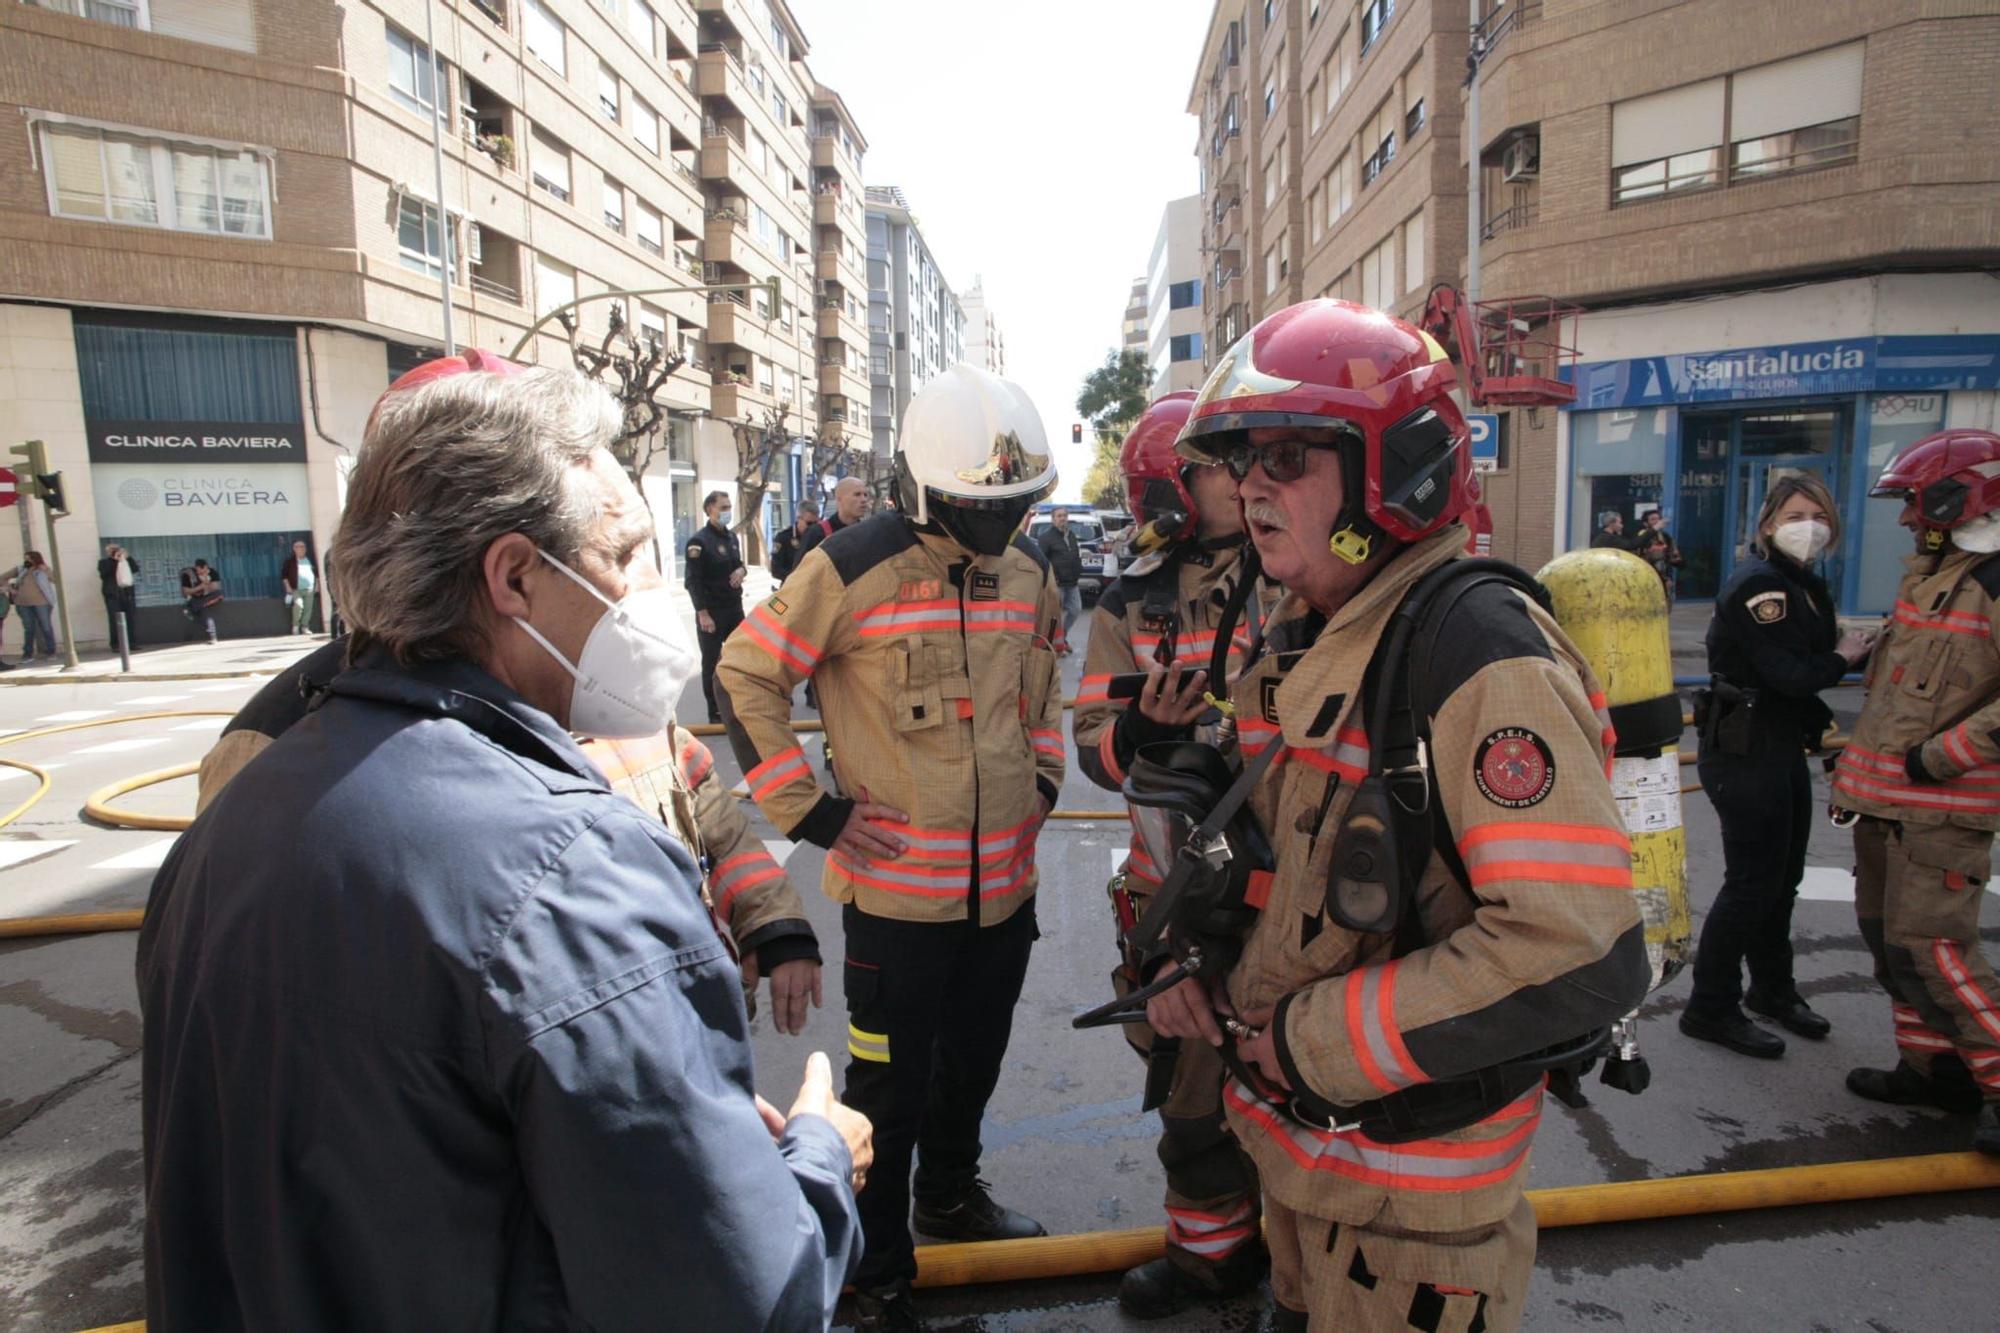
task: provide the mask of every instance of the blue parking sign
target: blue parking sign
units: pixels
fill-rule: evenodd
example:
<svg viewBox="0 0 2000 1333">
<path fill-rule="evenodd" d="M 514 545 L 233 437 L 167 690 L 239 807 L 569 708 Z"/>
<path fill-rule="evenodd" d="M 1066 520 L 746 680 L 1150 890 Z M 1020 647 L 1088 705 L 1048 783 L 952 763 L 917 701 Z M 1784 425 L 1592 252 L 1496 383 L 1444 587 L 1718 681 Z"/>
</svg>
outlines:
<svg viewBox="0 0 2000 1333">
<path fill-rule="evenodd" d="M 1470 428 L 1471 455 L 1475 472 L 1491 472 L 1497 470 L 1499 458 L 1499 442 L 1500 420 L 1498 414 L 1480 413 L 1470 413 L 1465 416 Z"/>
</svg>

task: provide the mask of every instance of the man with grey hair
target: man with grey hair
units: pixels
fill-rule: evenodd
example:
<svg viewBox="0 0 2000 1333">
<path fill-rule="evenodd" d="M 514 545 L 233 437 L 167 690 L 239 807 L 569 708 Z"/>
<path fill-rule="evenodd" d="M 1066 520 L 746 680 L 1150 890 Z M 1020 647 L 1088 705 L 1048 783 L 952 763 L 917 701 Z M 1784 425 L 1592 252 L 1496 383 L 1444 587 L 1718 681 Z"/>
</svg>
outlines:
<svg viewBox="0 0 2000 1333">
<path fill-rule="evenodd" d="M 142 1010 L 148 1315 L 162 1327 L 825 1327 L 860 1246 L 855 1197 L 872 1155 L 868 1121 L 833 1100 L 828 1062 L 816 1053 L 788 1117 L 755 1096 L 738 973 L 696 893 L 696 867 L 678 842 L 612 790 L 572 737 L 657 733 L 695 664 L 651 554 L 652 520 L 606 446 L 619 426 L 610 395 L 571 371 L 523 369 L 474 351 L 412 370 L 377 405 L 352 482 L 334 579 L 355 631 L 346 669 L 198 815 L 155 879 L 137 957 Z"/>
</svg>

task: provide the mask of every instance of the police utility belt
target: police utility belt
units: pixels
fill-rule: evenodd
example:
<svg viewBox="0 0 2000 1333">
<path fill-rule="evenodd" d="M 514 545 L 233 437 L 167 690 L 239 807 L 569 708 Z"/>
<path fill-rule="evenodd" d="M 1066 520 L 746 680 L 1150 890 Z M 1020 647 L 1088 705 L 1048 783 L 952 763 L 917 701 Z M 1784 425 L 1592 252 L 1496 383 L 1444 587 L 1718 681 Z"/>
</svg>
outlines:
<svg viewBox="0 0 2000 1333">
<path fill-rule="evenodd" d="M 1072 1020 L 1077 1029 L 1143 1020 L 1145 1002 L 1189 977 L 1221 977 L 1234 965 L 1263 898 L 1251 889 L 1276 866 L 1268 839 L 1246 808 L 1251 794 L 1284 746 L 1275 739 L 1232 779 L 1228 762 L 1216 746 L 1168 741 L 1139 748 L 1123 785 L 1135 829 L 1155 865 L 1168 867 L 1160 887 L 1126 939 L 1131 953 L 1149 962 L 1173 959 L 1152 982 Z M 1435 789 L 1418 710 L 1413 706 L 1408 659 L 1414 634 L 1477 585 L 1501 580 L 1542 596 L 1539 585 L 1502 561 L 1460 560 L 1430 573 L 1407 595 L 1391 624 L 1368 720 L 1372 768 L 1352 796 L 1330 857 L 1325 910 L 1338 925 L 1361 932 L 1392 934 L 1397 958 L 1429 944 L 1415 901 L 1418 878 L 1434 847 L 1445 856 L 1461 886 L 1468 880 L 1440 820 L 1434 819 Z M 1244 1087 L 1297 1123 L 1321 1131 L 1358 1131 L 1380 1143 L 1434 1138 L 1484 1121 L 1548 1077 L 1552 1092 L 1570 1105 L 1581 1105 L 1580 1079 L 1608 1044 L 1609 1031 L 1600 1031 L 1460 1076 L 1423 1083 L 1364 1102 L 1337 1105 L 1307 1091 L 1274 1089 L 1227 1044 L 1220 1050 L 1225 1065 Z M 1224 653 L 1242 600 L 1234 595 L 1217 632 L 1218 654 Z M 1147 1108 L 1170 1082 L 1170 1067 L 1149 1069 Z M 1172 1061 L 1178 1042 L 1155 1040 L 1153 1062 Z M 1254 1035 L 1232 1020 L 1232 1036 Z M 1226 679 L 1217 660 L 1210 678 Z M 1255 582 L 1247 569 L 1238 591 Z"/>
</svg>

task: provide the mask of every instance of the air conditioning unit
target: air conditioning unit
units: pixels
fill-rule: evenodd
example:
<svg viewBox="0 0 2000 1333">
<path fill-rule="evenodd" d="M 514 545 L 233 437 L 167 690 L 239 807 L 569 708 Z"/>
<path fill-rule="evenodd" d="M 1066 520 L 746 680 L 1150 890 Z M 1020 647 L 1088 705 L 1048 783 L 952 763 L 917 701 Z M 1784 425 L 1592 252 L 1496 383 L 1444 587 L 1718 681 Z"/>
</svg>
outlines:
<svg viewBox="0 0 2000 1333">
<path fill-rule="evenodd" d="M 1513 140 L 1504 148 L 1502 156 L 1502 169 L 1503 179 L 1508 182 L 1531 180 L 1537 178 L 1539 167 L 1539 135 L 1524 135 Z"/>
</svg>

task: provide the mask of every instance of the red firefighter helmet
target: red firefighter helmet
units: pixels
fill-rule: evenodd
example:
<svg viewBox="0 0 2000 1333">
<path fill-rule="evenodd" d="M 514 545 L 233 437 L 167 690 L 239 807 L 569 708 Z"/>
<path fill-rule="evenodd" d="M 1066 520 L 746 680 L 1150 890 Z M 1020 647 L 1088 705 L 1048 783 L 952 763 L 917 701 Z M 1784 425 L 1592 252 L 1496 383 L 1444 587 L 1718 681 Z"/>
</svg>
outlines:
<svg viewBox="0 0 2000 1333">
<path fill-rule="evenodd" d="M 1175 443 L 1188 418 L 1197 393 L 1186 389 L 1164 395 L 1147 407 L 1123 442 L 1118 465 L 1124 479 L 1129 509 L 1138 528 L 1156 524 L 1159 536 L 1167 540 L 1181 540 L 1193 535 L 1196 529 L 1195 503 L 1182 475 L 1189 462 L 1176 453 Z"/>
<path fill-rule="evenodd" d="M 1457 382 L 1450 360 L 1436 340 L 1411 324 L 1374 309 L 1337 299 L 1312 299 L 1264 318 L 1224 355 L 1201 390 L 1178 446 L 1184 457 L 1214 463 L 1250 430 L 1275 426 L 1339 431 L 1345 499 L 1329 543 L 1335 552 L 1356 565 L 1367 559 L 1379 534 L 1413 542 L 1435 533 L 1468 509 L 1473 497 L 1468 427 L 1450 392 Z"/>
<path fill-rule="evenodd" d="M 2000 435 L 1981 430 L 1952 429 L 1932 434 L 1910 445 L 1889 462 L 1871 489 L 1871 497 L 1904 499 L 1914 506 L 1920 528 L 1947 532 L 2000 506 Z"/>
</svg>

